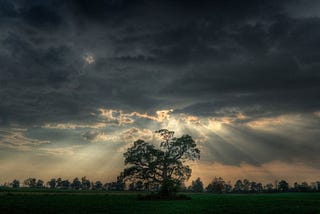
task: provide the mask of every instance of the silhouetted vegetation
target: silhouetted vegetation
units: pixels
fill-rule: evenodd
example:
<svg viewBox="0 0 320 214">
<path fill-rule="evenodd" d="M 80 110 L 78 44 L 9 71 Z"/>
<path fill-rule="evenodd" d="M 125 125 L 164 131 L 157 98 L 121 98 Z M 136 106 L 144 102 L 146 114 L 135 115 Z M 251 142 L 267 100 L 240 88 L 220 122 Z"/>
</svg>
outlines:
<svg viewBox="0 0 320 214">
<path fill-rule="evenodd" d="M 196 144 L 190 135 L 184 135 L 178 138 L 174 137 L 174 132 L 166 129 L 162 129 L 155 132 L 161 136 L 162 140 L 159 147 L 157 147 L 152 144 L 139 140 L 135 141 L 132 147 L 128 148 L 127 152 L 124 153 L 125 163 L 128 167 L 124 169 L 120 176 L 125 181 L 133 182 L 130 185 L 130 189 L 137 189 L 142 190 L 143 187 L 147 189 L 156 191 L 161 195 L 160 198 L 173 198 L 178 190 L 181 184 L 191 176 L 191 169 L 185 163 L 190 160 L 195 160 L 200 158 L 200 151 L 196 146 Z"/>
<path fill-rule="evenodd" d="M 231 181 L 227 182 L 222 178 L 220 177 L 216 177 L 205 187 L 205 189 L 200 177 L 190 183 L 192 184 L 186 188 L 184 184 L 175 187 L 174 192 L 215 193 L 265 193 L 288 192 L 320 192 L 320 181 L 310 183 L 304 182 L 299 183 L 295 182 L 291 187 L 286 180 L 281 180 L 274 185 L 270 183 L 264 185 L 259 182 L 251 181 L 247 179 L 242 180 L 238 180 L 232 185 Z M 32 189 L 73 190 L 88 190 L 111 191 L 125 191 L 148 192 L 154 192 L 161 191 L 161 188 L 155 189 L 151 189 L 140 180 L 137 181 L 125 182 L 118 177 L 117 181 L 113 182 L 102 183 L 101 181 L 97 181 L 91 182 L 85 175 L 80 179 L 76 176 L 70 183 L 68 179 L 56 178 L 51 179 L 45 183 L 42 179 L 30 178 L 25 179 L 21 187 L 19 180 L 15 179 L 11 182 L 6 183 L 0 186 L 3 190 L 4 188 L 11 189 L 28 188 Z"/>
<path fill-rule="evenodd" d="M 19 188 L 20 186 L 20 181 L 16 179 L 14 179 L 11 184 L 10 184 L 12 188 Z"/>
<path fill-rule="evenodd" d="M 284 180 L 281 180 L 278 184 L 278 191 L 281 192 L 288 192 L 289 188 L 289 184 Z"/>
<path fill-rule="evenodd" d="M 194 181 L 193 180 L 191 186 L 189 186 L 188 191 L 195 192 L 203 192 L 204 189 L 203 184 L 203 183 L 199 177 Z"/>
<path fill-rule="evenodd" d="M 206 191 L 212 193 L 227 193 L 231 191 L 231 185 L 227 184 L 226 183 L 223 179 L 224 178 L 219 177 L 215 177 L 210 184 L 206 187 Z"/>
<path fill-rule="evenodd" d="M 11 189 L 28 188 L 34 190 L 40 190 L 49 189 L 53 190 L 92 191 L 126 191 L 149 192 L 153 194 L 140 196 L 139 199 L 143 200 L 174 199 L 189 199 L 182 195 L 178 195 L 177 192 L 210 193 L 215 193 L 219 194 L 226 193 L 237 193 L 241 194 L 246 193 L 309 192 L 320 192 L 320 181 L 309 183 L 305 182 L 299 183 L 295 182 L 292 187 L 286 180 L 280 180 L 279 182 L 263 184 L 259 182 L 242 179 L 236 180 L 233 184 L 229 181 L 227 182 L 221 177 L 214 177 L 210 183 L 205 187 L 200 177 L 191 182 L 190 186 L 186 187 L 184 183 L 191 175 L 191 170 L 185 161 L 200 159 L 200 152 L 191 136 L 185 134 L 179 138 L 174 137 L 174 132 L 164 129 L 157 131 L 162 139 L 159 148 L 142 140 L 135 141 L 133 146 L 124 153 L 125 163 L 128 167 L 117 177 L 116 181 L 104 183 L 100 181 L 91 181 L 85 175 L 80 179 L 76 176 L 71 183 L 68 179 L 56 178 L 52 178 L 47 182 L 32 177 L 25 179 L 21 185 L 19 180 L 15 179 L 11 182 L 0 185 L 0 191 L 4 191 Z"/>
</svg>

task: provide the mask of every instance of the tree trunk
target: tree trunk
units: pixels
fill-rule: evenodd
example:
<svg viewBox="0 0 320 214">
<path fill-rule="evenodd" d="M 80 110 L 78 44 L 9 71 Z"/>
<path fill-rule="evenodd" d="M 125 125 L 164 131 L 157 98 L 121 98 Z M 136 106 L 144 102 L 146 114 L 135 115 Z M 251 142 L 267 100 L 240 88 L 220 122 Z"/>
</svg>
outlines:
<svg viewBox="0 0 320 214">
<path fill-rule="evenodd" d="M 163 197 L 168 198 L 172 196 L 173 190 L 173 186 L 172 182 L 168 177 L 168 166 L 166 160 L 163 165 L 163 169 L 162 176 L 163 180 L 161 186 L 160 195 Z"/>
</svg>

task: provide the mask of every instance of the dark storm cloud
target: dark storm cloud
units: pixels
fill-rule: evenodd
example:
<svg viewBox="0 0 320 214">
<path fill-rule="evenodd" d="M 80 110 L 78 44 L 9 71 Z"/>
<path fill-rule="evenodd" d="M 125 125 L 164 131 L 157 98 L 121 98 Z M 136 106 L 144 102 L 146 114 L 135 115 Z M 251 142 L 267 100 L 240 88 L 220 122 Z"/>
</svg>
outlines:
<svg viewBox="0 0 320 214">
<path fill-rule="evenodd" d="M 283 9 L 285 4 L 274 1 L 263 2 L 259 1 L 202 1 L 198 2 L 190 1 L 84 1 L 34 1 L 28 4 L 23 1 L 4 1 L 1 5 L 1 15 L 6 18 L 1 24 L 6 30 L 2 32 L 1 71 L 1 97 L 4 101 L 1 105 L 2 122 L 8 121 L 57 120 L 65 117 L 79 120 L 91 111 L 103 106 L 139 109 L 143 111 L 163 106 L 174 106 L 176 99 L 182 100 L 191 97 L 198 97 L 193 101 L 201 103 L 209 98 L 212 102 L 221 99 L 225 94 L 254 93 L 250 99 L 258 99 L 271 91 L 310 87 L 314 86 L 320 77 L 313 70 L 313 66 L 302 69 L 300 64 L 317 58 L 317 52 L 310 47 L 317 42 L 317 38 L 310 38 L 310 30 L 305 29 L 304 22 L 314 29 L 319 25 L 316 17 L 312 20 L 295 20 L 286 16 Z M 96 63 L 90 67 L 86 66 L 82 58 L 86 51 L 95 53 Z M 300 38 L 305 36 L 310 39 L 303 43 Z M 225 100 L 223 105 L 228 105 L 229 100 Z M 184 103 L 192 106 L 196 103 Z M 309 42 L 307 48 L 303 44 Z M 16 27 L 11 27 L 14 22 Z"/>
<path fill-rule="evenodd" d="M 153 112 L 160 109 L 175 109 L 173 114 L 186 113 L 201 116 L 223 117 L 228 116 L 236 118 L 239 113 L 246 115 L 248 119 L 234 122 L 244 123 L 262 118 L 290 114 L 309 114 L 319 110 L 320 102 L 319 48 L 320 42 L 320 17 L 314 12 L 312 17 L 296 9 L 303 1 L 259 1 L 255 0 L 241 1 L 185 1 L 179 0 L 167 1 L 113 0 L 91 1 L 87 0 L 73 1 L 17 1 L 1 1 L 0 6 L 0 109 L 0 125 L 8 127 L 12 124 L 31 125 L 42 125 L 47 123 L 80 122 L 96 123 L 100 120 L 90 113 L 97 113 L 99 108 L 121 109 L 127 112 Z M 286 160 L 294 156 L 309 159 L 298 152 L 313 153 L 317 147 L 303 148 L 299 145 L 286 150 L 282 149 L 290 143 L 288 139 L 243 128 L 240 133 L 246 133 L 248 141 L 261 142 L 256 146 L 268 154 L 273 153 Z M 260 155 L 260 160 L 251 159 L 248 155 L 218 136 L 209 136 L 217 141 L 212 150 L 216 161 L 221 161 L 228 164 L 235 164 L 244 161 L 254 164 L 270 161 L 269 156 Z M 78 138 L 93 139 L 101 133 L 95 130 L 90 130 L 84 134 L 78 133 Z M 315 134 L 311 132 L 306 141 L 313 145 Z M 65 133 L 60 137 L 51 137 L 54 142 L 65 138 Z M 84 59 L 88 56 L 92 57 L 94 62 L 90 64 Z M 229 160 L 223 160 L 222 155 L 228 153 Z M 39 131 L 32 136 L 44 137 Z M 303 5 L 304 11 L 313 4 Z"/>
<path fill-rule="evenodd" d="M 21 11 L 22 17 L 27 23 L 36 27 L 41 27 L 48 26 L 50 27 L 59 25 L 62 21 L 60 16 L 51 8 L 47 6 L 39 5 L 40 6 L 35 6 Z"/>
<path fill-rule="evenodd" d="M 15 17 L 17 14 L 17 12 L 14 7 L 14 4 L 8 0 L 8 1 L 5 0 L 1 2 L 0 7 L 0 16 L 3 17 Z"/>
</svg>

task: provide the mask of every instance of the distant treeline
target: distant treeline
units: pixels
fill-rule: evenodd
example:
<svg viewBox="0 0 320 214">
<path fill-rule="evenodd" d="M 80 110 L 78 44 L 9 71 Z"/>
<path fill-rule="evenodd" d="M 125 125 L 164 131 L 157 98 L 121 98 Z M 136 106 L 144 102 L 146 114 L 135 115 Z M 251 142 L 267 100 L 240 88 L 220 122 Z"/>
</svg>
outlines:
<svg viewBox="0 0 320 214">
<path fill-rule="evenodd" d="M 320 181 L 309 183 L 305 182 L 299 183 L 295 182 L 293 186 L 290 186 L 286 180 L 275 181 L 274 184 L 270 183 L 263 185 L 262 183 L 248 180 L 249 179 L 238 180 L 233 184 L 230 182 L 225 182 L 223 178 L 219 177 L 215 177 L 208 185 L 208 186 L 204 188 L 203 184 L 200 178 L 198 178 L 192 182 L 192 184 L 188 187 L 184 187 L 184 191 L 197 192 L 221 193 L 263 193 L 286 192 L 316 192 L 320 191 Z"/>
<path fill-rule="evenodd" d="M 205 188 L 200 178 L 198 178 L 192 182 L 190 186 L 180 185 L 179 191 L 186 192 L 197 192 L 220 193 L 263 193 L 286 192 L 320 192 L 320 181 L 309 183 L 305 182 L 299 183 L 295 182 L 293 186 L 290 186 L 286 180 L 280 180 L 279 182 L 269 183 L 265 185 L 259 182 L 251 181 L 247 179 L 237 180 L 234 184 L 224 181 L 224 179 L 220 177 L 215 177 Z M 151 185 L 140 181 L 127 183 L 118 178 L 115 182 L 102 183 L 101 181 L 91 181 L 85 176 L 80 179 L 77 177 L 70 181 L 67 179 L 57 178 L 53 178 L 46 182 L 40 179 L 30 178 L 25 179 L 21 185 L 20 180 L 14 179 L 12 182 L 6 183 L 1 187 L 15 188 L 19 188 L 23 187 L 28 188 L 72 190 L 83 190 L 128 191 L 156 191 L 160 189 L 160 186 Z"/>
</svg>

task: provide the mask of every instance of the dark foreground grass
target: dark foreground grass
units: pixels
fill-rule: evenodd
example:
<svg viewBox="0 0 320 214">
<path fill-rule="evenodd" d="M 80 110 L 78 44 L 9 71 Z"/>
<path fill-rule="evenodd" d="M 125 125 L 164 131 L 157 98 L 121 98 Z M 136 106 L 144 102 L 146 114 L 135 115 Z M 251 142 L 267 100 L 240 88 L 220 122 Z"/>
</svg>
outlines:
<svg viewBox="0 0 320 214">
<path fill-rule="evenodd" d="M 191 213 L 263 213 L 320 213 L 320 193 L 297 193 L 275 194 L 239 195 L 225 195 L 203 194 L 190 194 L 191 200 L 161 201 L 145 201 L 137 200 L 137 194 L 124 193 L 88 192 L 81 193 L 73 192 L 4 192 L 0 193 L 0 213 L 95 213 L 141 213 L 145 214 L 150 213 L 154 214 L 159 213 L 163 214 L 168 213 L 184 213 L 182 214 Z"/>
</svg>

